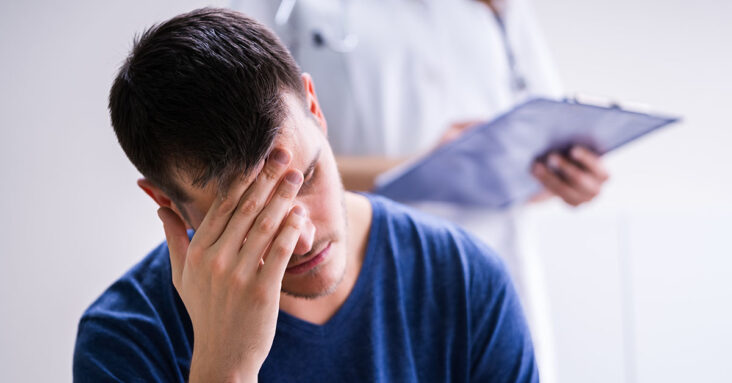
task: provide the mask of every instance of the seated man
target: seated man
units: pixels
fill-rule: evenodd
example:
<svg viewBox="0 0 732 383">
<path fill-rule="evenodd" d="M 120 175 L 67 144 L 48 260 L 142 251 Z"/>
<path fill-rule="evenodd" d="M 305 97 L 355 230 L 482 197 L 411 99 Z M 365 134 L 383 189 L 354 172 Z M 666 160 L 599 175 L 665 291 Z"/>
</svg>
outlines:
<svg viewBox="0 0 732 383">
<path fill-rule="evenodd" d="M 310 76 L 301 73 L 289 53 L 266 27 L 234 11 L 203 8 L 174 18 L 147 31 L 140 37 L 114 82 L 109 99 L 112 123 L 123 150 L 145 178 L 137 183 L 158 205 L 167 240 L 115 283 L 85 312 L 80 322 L 74 357 L 74 380 L 81 382 L 119 381 L 222 382 L 349 382 L 353 381 L 538 382 L 531 340 L 517 297 L 503 265 L 489 249 L 458 228 L 377 197 L 344 192 L 326 135 L 327 127 Z"/>
</svg>

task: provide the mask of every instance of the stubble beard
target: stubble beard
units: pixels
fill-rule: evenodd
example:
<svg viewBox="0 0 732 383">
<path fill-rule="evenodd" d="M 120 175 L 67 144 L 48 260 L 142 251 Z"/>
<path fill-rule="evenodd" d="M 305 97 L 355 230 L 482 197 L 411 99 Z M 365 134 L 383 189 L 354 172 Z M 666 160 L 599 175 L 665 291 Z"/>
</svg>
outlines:
<svg viewBox="0 0 732 383">
<path fill-rule="evenodd" d="M 341 183 L 341 207 L 342 213 L 341 217 L 343 224 L 341 225 L 344 229 L 342 233 L 344 248 L 344 265 L 341 270 L 339 275 L 334 282 L 320 291 L 312 293 L 305 293 L 287 290 L 284 286 L 281 288 L 281 292 L 292 297 L 311 300 L 332 294 L 344 279 L 349 262 L 348 245 L 349 242 L 348 231 L 349 226 L 347 216 L 347 211 L 345 201 L 345 192 Z M 320 272 L 321 266 L 327 266 L 325 265 L 319 265 L 305 273 L 305 277 L 310 276 L 314 276 Z"/>
</svg>

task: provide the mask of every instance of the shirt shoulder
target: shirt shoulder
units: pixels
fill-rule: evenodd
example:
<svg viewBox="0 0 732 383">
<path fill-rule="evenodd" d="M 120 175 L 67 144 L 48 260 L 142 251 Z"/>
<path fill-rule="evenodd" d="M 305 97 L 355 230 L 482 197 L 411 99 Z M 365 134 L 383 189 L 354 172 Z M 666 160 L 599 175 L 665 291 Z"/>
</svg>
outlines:
<svg viewBox="0 0 732 383">
<path fill-rule="evenodd" d="M 369 195 L 374 211 L 374 217 L 381 217 L 381 232 L 389 240 L 382 242 L 391 244 L 389 250 L 398 255 L 399 260 L 408 263 L 420 259 L 434 266 L 450 266 L 449 271 L 470 274 L 475 273 L 481 280 L 493 275 L 492 279 L 504 279 L 509 277 L 502 260 L 494 250 L 479 239 L 454 223 L 442 219 L 379 196 Z M 444 268 L 440 268 L 441 274 L 445 272 Z"/>
<path fill-rule="evenodd" d="M 117 380 L 122 381 L 184 381 L 187 372 L 192 344 L 192 330 L 186 311 L 171 282 L 169 258 L 167 244 L 163 243 L 109 287 L 82 315 L 78 328 L 73 364 L 74 382 Z"/>
<path fill-rule="evenodd" d="M 382 235 L 389 238 L 381 251 L 392 256 L 385 257 L 387 264 L 382 270 L 389 274 L 388 261 L 392 261 L 394 278 L 400 282 L 390 289 L 399 291 L 411 331 L 418 334 L 432 334 L 429 343 L 421 346 L 450 350 L 446 355 L 465 355 L 453 361 L 454 365 L 463 364 L 470 381 L 520 382 L 533 382 L 538 380 L 531 339 L 522 309 L 507 269 L 501 259 L 491 248 L 469 233 L 453 224 L 380 197 L 371 197 L 375 217 L 381 216 Z M 443 341 L 453 339 L 452 343 Z"/>
<path fill-rule="evenodd" d="M 381 239 L 373 251 L 384 259 L 383 273 L 392 273 L 397 276 L 405 293 L 406 304 L 420 306 L 420 310 L 424 309 L 424 296 L 430 297 L 429 305 L 446 306 L 438 310 L 458 321 L 471 321 L 470 315 L 483 315 L 473 309 L 502 296 L 507 288 L 513 289 L 512 282 L 504 262 L 497 253 L 479 239 L 462 228 L 452 223 L 379 196 L 370 196 L 374 209 L 375 225 Z"/>
</svg>

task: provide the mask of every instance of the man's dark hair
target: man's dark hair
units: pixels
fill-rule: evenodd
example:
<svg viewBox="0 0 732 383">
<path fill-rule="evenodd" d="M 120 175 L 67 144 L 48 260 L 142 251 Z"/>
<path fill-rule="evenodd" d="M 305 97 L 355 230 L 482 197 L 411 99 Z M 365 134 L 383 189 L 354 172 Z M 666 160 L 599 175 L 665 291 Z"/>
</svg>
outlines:
<svg viewBox="0 0 732 383">
<path fill-rule="evenodd" d="M 195 186 L 202 187 L 215 180 L 222 191 L 238 176 L 248 173 L 267 155 L 286 113 L 284 91 L 305 100 L 305 93 L 297 64 L 276 36 L 264 26 L 240 13 L 224 9 L 204 8 L 177 16 L 144 32 L 135 42 L 131 53 L 120 69 L 110 91 L 109 104 L 112 124 L 120 144 L 130 160 L 145 177 L 165 192 L 178 204 L 189 199 L 172 178 L 175 173 L 190 177 Z"/>
</svg>

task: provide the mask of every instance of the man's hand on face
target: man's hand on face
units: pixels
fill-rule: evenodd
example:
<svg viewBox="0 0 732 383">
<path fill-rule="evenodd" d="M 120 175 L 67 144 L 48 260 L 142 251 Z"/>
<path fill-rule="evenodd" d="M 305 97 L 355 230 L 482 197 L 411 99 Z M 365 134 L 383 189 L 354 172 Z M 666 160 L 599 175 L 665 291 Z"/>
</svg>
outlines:
<svg viewBox="0 0 732 383">
<path fill-rule="evenodd" d="M 593 199 L 599 194 L 604 183 L 608 180 L 609 176 L 598 155 L 580 146 L 574 146 L 567 157 L 552 152 L 547 158 L 546 164 L 537 161 L 533 166 L 532 173 L 545 187 L 548 193 L 542 193 L 534 197 L 534 201 L 542 200 L 553 194 L 559 196 L 569 205 L 578 206 Z"/>
<path fill-rule="evenodd" d="M 190 382 L 256 381 L 259 370 L 270 350 L 274 339 L 282 281 L 287 265 L 307 220 L 305 208 L 293 204 L 303 180 L 303 174 L 298 170 L 288 168 L 291 158 L 290 153 L 280 149 L 275 149 L 256 178 L 248 188 L 243 182 L 235 182 L 224 197 L 218 197 L 211 206 L 190 243 L 184 223 L 171 209 L 162 208 L 157 212 L 163 222 L 170 253 L 173 283 L 184 303 L 192 321 L 195 340 L 190 372 Z"/>
</svg>

